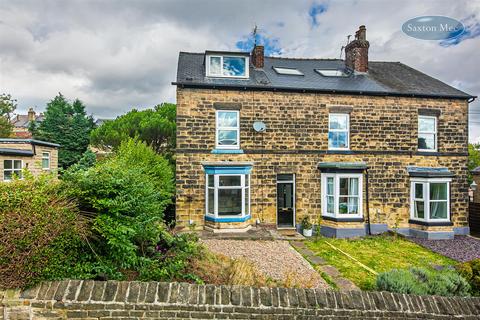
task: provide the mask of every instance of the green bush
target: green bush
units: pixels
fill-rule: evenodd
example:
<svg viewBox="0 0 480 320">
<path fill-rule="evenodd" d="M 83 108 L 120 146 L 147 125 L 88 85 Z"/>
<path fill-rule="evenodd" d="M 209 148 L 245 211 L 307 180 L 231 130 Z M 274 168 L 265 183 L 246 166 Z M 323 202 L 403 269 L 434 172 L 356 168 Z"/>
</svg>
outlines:
<svg viewBox="0 0 480 320">
<path fill-rule="evenodd" d="M 168 161 L 156 153 L 144 143 L 131 139 L 122 143 L 113 156 L 98 162 L 93 166 L 85 170 L 74 170 L 65 174 L 64 178 L 71 195 L 78 199 L 81 210 L 91 216 L 91 227 L 94 234 L 88 240 L 89 244 L 93 251 L 91 268 L 97 273 L 102 274 L 109 278 L 123 279 L 125 270 L 135 271 L 150 269 L 153 261 L 157 261 L 158 252 L 156 248 L 158 242 L 162 239 L 169 236 L 165 229 L 162 219 L 165 208 L 171 201 L 173 193 L 173 174 Z"/>
<path fill-rule="evenodd" d="M 455 271 L 450 269 L 436 270 L 429 270 L 422 268 L 412 268 L 408 270 L 401 270 L 395 269 L 388 272 L 382 273 L 377 276 L 376 288 L 380 291 L 387 291 L 406 294 L 429 295 L 454 296 L 468 296 L 470 288 L 468 282 Z"/>
<path fill-rule="evenodd" d="M 23 180 L 15 180 L 9 183 L 0 183 L 0 287 L 4 288 L 23 287 L 32 285 L 41 280 L 82 277 L 89 277 L 89 273 L 84 273 L 80 264 L 82 244 L 82 236 L 85 232 L 84 220 L 80 217 L 76 206 L 62 190 L 60 182 L 51 176 L 42 176 L 36 179 L 25 171 Z"/>
<path fill-rule="evenodd" d="M 472 290 L 472 294 L 477 296 L 480 295 L 480 259 L 475 259 L 458 265 L 457 265 L 456 269 L 470 284 Z"/>
</svg>

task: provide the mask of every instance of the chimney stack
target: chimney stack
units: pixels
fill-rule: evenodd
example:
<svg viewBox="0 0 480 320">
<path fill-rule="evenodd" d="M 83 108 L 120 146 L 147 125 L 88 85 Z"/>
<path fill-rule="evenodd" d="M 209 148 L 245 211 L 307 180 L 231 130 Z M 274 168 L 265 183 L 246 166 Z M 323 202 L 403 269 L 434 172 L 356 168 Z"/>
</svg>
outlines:
<svg viewBox="0 0 480 320">
<path fill-rule="evenodd" d="M 253 66 L 256 68 L 260 68 L 260 69 L 264 67 L 264 46 L 260 45 L 255 45 L 251 53 L 251 57 Z"/>
<path fill-rule="evenodd" d="M 29 108 L 28 113 L 28 121 L 35 121 L 35 116 L 36 114 L 33 108 L 31 108 L 33 107 Z"/>
<path fill-rule="evenodd" d="M 364 25 L 361 25 L 355 35 L 355 39 L 351 42 L 345 47 L 345 61 L 346 67 L 356 72 L 364 73 L 368 71 L 368 55 L 369 43 L 366 39 L 366 29 Z"/>
</svg>

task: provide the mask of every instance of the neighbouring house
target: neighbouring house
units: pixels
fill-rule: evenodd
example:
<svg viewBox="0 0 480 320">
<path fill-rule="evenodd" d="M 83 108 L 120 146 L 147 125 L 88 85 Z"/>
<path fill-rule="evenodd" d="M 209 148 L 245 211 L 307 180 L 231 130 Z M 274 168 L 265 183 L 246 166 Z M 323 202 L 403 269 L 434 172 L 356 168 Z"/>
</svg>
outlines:
<svg viewBox="0 0 480 320">
<path fill-rule="evenodd" d="M 37 126 L 43 121 L 44 117 L 43 113 L 37 114 L 36 113 L 33 108 L 29 108 L 27 115 L 21 115 L 19 114 L 15 115 L 11 122 L 13 125 L 13 132 L 15 137 L 27 139 L 28 138 L 32 138 L 32 134 L 30 133 L 29 128 L 31 122 L 35 122 Z"/>
<path fill-rule="evenodd" d="M 22 170 L 25 168 L 35 176 L 37 176 L 43 173 L 58 173 L 58 149 L 60 145 L 53 143 L 30 139 L 20 139 L 0 138 L 0 182 L 12 180 L 14 175 L 22 179 Z"/>
<path fill-rule="evenodd" d="M 468 105 L 476 98 L 399 62 L 369 61 L 365 27 L 361 26 L 345 49 L 345 60 L 332 59 L 264 57 L 264 47 L 256 45 L 251 52 L 207 51 L 203 53 L 180 52 L 175 84 L 177 88 L 176 210 L 177 224 L 181 227 L 192 225 L 218 231 L 245 230 L 258 223 L 281 228 L 300 228 L 299 221 L 307 215 L 313 224 L 320 225 L 322 235 L 333 237 L 349 237 L 380 233 L 392 229 L 407 235 L 432 239 L 441 239 L 469 233 L 467 168 L 468 146 Z"/>
</svg>

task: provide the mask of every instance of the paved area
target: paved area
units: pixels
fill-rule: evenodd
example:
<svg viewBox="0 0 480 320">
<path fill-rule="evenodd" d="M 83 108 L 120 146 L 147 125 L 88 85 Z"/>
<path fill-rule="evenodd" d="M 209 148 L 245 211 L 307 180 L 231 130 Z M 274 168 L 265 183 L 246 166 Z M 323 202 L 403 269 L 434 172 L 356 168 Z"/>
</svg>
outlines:
<svg viewBox="0 0 480 320">
<path fill-rule="evenodd" d="M 326 261 L 305 246 L 304 242 L 299 241 L 291 242 L 292 246 L 313 265 L 321 272 L 325 273 L 335 284 L 339 290 L 344 291 L 361 291 L 352 281 L 342 277 L 340 272 L 334 267 L 330 265 L 328 265 Z"/>
<path fill-rule="evenodd" d="M 460 262 L 464 262 L 479 258 L 480 258 L 480 239 L 468 236 L 457 236 L 451 240 L 430 240 L 415 238 L 410 238 L 410 240 L 422 246 L 440 254 L 448 257 Z"/>
<path fill-rule="evenodd" d="M 288 278 L 294 277 L 297 281 L 307 287 L 328 289 L 329 285 L 325 281 L 303 257 L 294 249 L 290 245 L 287 241 L 275 240 L 276 241 L 254 240 L 238 240 L 202 239 L 201 241 L 212 251 L 233 258 L 243 258 L 254 264 L 260 272 L 275 280 L 284 281 Z"/>
</svg>

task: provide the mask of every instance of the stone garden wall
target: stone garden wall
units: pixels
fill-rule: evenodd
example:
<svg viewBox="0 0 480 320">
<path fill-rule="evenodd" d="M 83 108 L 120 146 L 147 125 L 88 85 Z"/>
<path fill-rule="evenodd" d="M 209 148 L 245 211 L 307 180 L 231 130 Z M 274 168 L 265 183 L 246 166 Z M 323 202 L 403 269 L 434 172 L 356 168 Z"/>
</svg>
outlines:
<svg viewBox="0 0 480 320">
<path fill-rule="evenodd" d="M 328 319 L 335 318 L 354 319 L 480 319 L 480 298 L 451 298 L 394 294 L 383 292 L 343 292 L 308 289 L 260 288 L 233 286 L 196 285 L 183 283 L 133 282 L 121 282 L 113 281 L 103 282 L 70 280 L 58 282 L 45 282 L 38 286 L 25 291 L 14 290 L 0 291 L 0 314 L 5 319 L 108 319 L 112 320 L 121 319 Z"/>
</svg>

